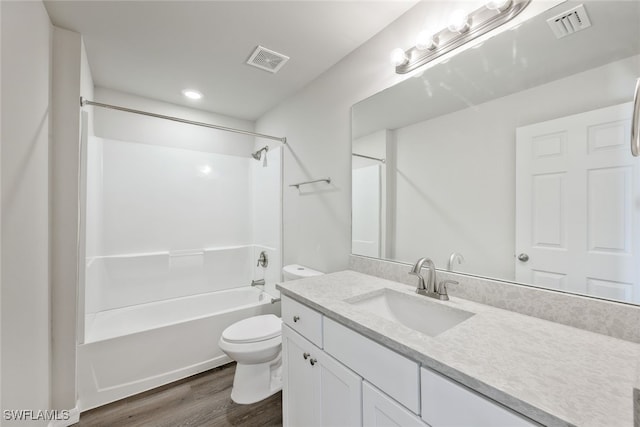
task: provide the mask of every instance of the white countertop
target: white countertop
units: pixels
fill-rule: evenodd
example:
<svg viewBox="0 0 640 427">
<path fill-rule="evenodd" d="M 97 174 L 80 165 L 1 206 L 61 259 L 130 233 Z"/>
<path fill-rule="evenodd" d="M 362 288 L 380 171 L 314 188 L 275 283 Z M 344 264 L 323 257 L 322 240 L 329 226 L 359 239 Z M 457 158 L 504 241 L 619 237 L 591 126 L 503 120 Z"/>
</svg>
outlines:
<svg viewBox="0 0 640 427">
<path fill-rule="evenodd" d="M 387 288 L 413 295 L 413 287 L 351 271 L 336 273 L 278 284 L 281 293 L 305 304 L 374 340 L 485 395 L 546 426 L 633 426 L 633 390 L 637 377 L 637 367 L 640 360 L 640 345 L 610 337 L 453 297 L 448 301 L 431 301 L 475 313 L 472 317 L 435 337 L 424 335 L 400 324 L 375 315 L 344 301 L 365 294 Z"/>
</svg>

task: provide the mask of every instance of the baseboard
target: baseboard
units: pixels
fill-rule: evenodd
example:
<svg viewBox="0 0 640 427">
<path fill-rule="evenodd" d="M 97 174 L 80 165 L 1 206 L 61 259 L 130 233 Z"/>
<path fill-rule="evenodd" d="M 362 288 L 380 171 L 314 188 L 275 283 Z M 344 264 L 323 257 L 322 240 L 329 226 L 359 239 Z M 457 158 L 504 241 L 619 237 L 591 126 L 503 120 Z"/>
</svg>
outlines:
<svg viewBox="0 0 640 427">
<path fill-rule="evenodd" d="M 69 410 L 65 410 L 69 417 L 66 419 L 52 420 L 48 423 L 48 427 L 68 427 L 79 422 L 80 418 L 80 412 L 77 406 Z"/>
</svg>

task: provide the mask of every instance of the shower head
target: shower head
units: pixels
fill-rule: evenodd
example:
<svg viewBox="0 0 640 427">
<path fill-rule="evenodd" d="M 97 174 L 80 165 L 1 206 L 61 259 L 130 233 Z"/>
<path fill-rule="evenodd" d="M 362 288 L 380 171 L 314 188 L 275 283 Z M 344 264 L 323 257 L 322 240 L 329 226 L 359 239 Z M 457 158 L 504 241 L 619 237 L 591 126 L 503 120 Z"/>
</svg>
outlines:
<svg viewBox="0 0 640 427">
<path fill-rule="evenodd" d="M 262 166 L 266 166 L 267 158 L 266 159 L 266 154 L 270 147 L 266 146 L 262 148 L 251 154 L 252 157 L 257 160 L 261 160 L 262 156 L 262 155 L 263 150 L 265 154 L 264 165 Z"/>
</svg>

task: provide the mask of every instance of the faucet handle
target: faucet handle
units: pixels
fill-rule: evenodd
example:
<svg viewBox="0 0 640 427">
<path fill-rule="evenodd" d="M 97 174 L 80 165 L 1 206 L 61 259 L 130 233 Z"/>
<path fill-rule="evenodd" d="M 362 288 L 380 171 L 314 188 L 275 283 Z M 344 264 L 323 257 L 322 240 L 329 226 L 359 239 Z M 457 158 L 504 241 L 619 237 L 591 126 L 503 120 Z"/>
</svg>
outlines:
<svg viewBox="0 0 640 427">
<path fill-rule="evenodd" d="M 440 300 L 448 301 L 449 297 L 447 291 L 447 284 L 454 284 L 456 285 L 460 283 L 458 281 L 450 280 L 444 280 L 439 283 L 437 291 Z"/>
</svg>

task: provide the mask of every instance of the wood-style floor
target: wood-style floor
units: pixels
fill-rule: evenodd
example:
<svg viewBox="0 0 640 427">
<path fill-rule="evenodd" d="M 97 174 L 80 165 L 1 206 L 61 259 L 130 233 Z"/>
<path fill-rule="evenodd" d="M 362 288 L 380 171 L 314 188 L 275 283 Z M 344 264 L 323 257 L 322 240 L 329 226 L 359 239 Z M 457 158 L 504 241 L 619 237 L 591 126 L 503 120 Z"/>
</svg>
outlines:
<svg viewBox="0 0 640 427">
<path fill-rule="evenodd" d="M 255 404 L 249 405 L 238 405 L 231 400 L 230 396 L 236 364 L 229 364 L 116 402 L 82 413 L 80 417 L 80 422 L 74 425 L 82 427 L 132 427 L 151 426 L 155 427 L 202 426 L 215 427 L 230 426 L 249 427 L 282 426 L 282 415 L 281 392 Z"/>
</svg>

